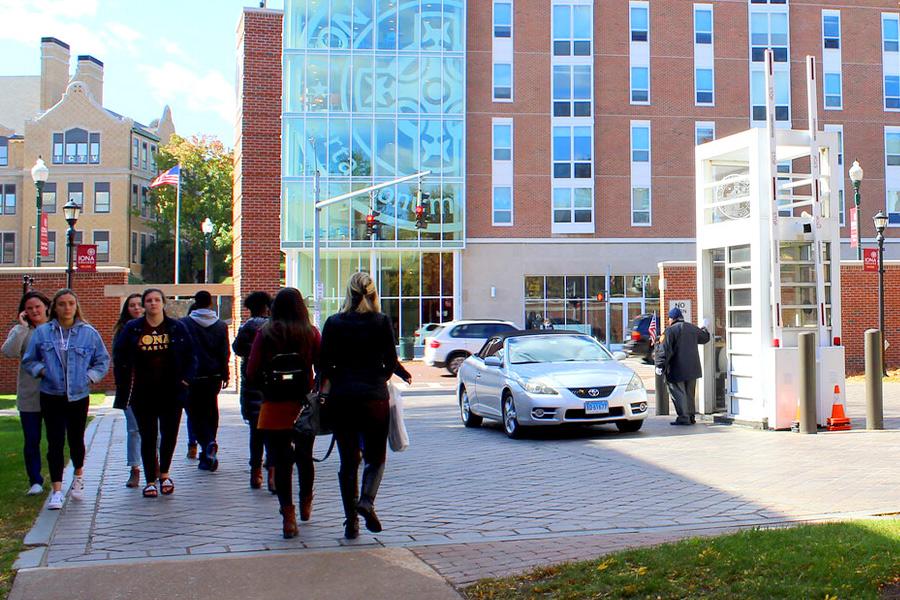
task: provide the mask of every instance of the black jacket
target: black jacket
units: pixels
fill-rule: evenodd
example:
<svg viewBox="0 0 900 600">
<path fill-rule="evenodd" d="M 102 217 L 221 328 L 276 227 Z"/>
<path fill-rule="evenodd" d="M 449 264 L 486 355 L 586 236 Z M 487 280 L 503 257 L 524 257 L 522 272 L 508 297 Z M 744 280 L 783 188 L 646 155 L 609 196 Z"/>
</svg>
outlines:
<svg viewBox="0 0 900 600">
<path fill-rule="evenodd" d="M 667 380 L 674 383 L 698 379 L 703 375 L 697 346 L 709 342 L 710 335 L 706 328 L 699 328 L 693 324 L 682 321 L 677 321 L 665 329 L 662 343 L 657 346 L 655 357 L 656 368 L 662 368 Z"/>
<path fill-rule="evenodd" d="M 258 418 L 259 413 L 263 399 L 262 392 L 248 379 L 246 371 L 249 357 L 253 342 L 259 330 L 268 319 L 261 317 L 252 317 L 241 325 L 232 344 L 232 349 L 235 355 L 241 357 L 240 373 L 241 377 L 240 388 L 240 401 L 242 417 L 247 420 Z"/>
<path fill-rule="evenodd" d="M 130 404 L 134 390 L 134 366 L 139 337 L 143 334 L 145 316 L 128 322 L 116 336 L 113 345 L 113 367 L 116 386 L 115 408 L 124 410 Z M 162 389 L 177 389 L 177 400 L 183 404 L 186 403 L 188 387 L 181 382 L 190 383 L 196 375 L 197 362 L 190 333 L 180 321 L 165 316 L 164 322 L 169 333 L 175 368 L 171 377 L 166 381 L 159 382 Z"/>
<path fill-rule="evenodd" d="M 229 362 L 230 358 L 230 349 L 227 325 L 219 319 L 207 326 L 203 326 L 190 316 L 181 320 L 193 338 L 194 348 L 197 358 L 197 377 L 216 377 L 226 381 L 230 380 Z"/>
<path fill-rule="evenodd" d="M 335 314 L 328 318 L 322 330 L 321 365 L 321 377 L 331 382 L 331 396 L 337 399 L 355 401 L 388 400 L 387 382 L 398 364 L 393 328 L 389 317 L 380 313 L 361 313 L 351 312 Z"/>
</svg>

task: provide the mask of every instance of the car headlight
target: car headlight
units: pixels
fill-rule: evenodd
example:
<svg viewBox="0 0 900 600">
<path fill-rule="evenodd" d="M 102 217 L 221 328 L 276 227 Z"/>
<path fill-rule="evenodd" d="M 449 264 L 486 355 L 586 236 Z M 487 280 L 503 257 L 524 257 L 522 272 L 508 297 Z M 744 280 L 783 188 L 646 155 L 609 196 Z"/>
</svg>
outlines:
<svg viewBox="0 0 900 600">
<path fill-rule="evenodd" d="M 634 374 L 625 389 L 626 392 L 642 390 L 646 389 L 640 377 L 636 374 Z"/>
<path fill-rule="evenodd" d="M 533 394 L 554 395 L 559 394 L 556 390 L 545 382 L 531 380 L 533 381 L 525 381 L 521 383 L 526 392 Z"/>
</svg>

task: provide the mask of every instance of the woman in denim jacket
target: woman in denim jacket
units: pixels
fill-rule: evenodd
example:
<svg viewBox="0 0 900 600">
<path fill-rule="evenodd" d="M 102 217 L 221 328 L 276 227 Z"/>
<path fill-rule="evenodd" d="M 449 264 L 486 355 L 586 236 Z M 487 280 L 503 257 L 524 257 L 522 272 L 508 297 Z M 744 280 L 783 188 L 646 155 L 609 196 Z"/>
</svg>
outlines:
<svg viewBox="0 0 900 600">
<path fill-rule="evenodd" d="M 90 385 L 101 381 L 109 369 L 110 357 L 98 332 L 83 320 L 77 297 L 71 289 L 63 289 L 56 293 L 51 303 L 50 322 L 38 327 L 33 334 L 22 360 L 23 367 L 31 376 L 40 379 L 40 406 L 47 433 L 48 445 L 47 457 L 52 487 L 48 509 L 59 510 L 63 505 L 62 478 L 64 463 L 63 445 L 67 439 L 75 474 L 70 495 L 76 500 L 82 500 L 84 489 L 83 465 L 85 456 L 84 433 L 88 413 Z"/>
</svg>

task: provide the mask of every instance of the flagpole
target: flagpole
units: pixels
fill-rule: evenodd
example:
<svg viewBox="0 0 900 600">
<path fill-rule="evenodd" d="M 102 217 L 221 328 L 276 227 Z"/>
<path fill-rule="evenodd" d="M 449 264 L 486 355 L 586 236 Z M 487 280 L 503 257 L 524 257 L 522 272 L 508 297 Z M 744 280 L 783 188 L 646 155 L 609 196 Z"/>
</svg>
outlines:
<svg viewBox="0 0 900 600">
<path fill-rule="evenodd" d="M 178 182 L 176 188 L 176 204 L 175 227 L 175 246 L 174 269 L 174 284 L 179 284 L 180 251 L 180 189 L 181 171 L 179 166 Z"/>
</svg>

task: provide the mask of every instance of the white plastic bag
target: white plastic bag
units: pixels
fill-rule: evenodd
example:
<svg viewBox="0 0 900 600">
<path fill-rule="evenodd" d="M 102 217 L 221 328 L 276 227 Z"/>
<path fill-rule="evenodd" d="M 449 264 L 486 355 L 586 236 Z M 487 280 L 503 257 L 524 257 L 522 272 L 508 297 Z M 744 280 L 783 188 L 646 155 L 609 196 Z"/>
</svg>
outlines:
<svg viewBox="0 0 900 600">
<path fill-rule="evenodd" d="M 390 417 L 389 434 L 388 439 L 391 450 L 395 452 L 401 452 L 405 450 L 409 447 L 409 436 L 404 422 L 403 411 L 402 393 L 399 387 L 392 382 L 388 383 L 390 402 Z"/>
</svg>

